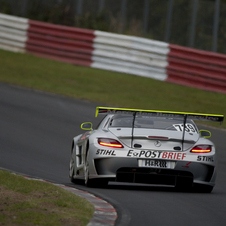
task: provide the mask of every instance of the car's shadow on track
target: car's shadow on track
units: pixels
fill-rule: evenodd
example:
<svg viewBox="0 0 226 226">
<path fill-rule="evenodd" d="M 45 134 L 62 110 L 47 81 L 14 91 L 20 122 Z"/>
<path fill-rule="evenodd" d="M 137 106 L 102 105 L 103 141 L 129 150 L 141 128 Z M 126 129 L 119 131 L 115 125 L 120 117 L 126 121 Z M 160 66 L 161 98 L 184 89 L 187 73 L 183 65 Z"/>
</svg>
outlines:
<svg viewBox="0 0 226 226">
<path fill-rule="evenodd" d="M 114 183 L 109 182 L 111 183 L 105 188 L 117 190 L 129 190 L 146 191 L 150 191 L 163 192 L 167 192 L 186 193 L 201 193 L 206 194 L 202 189 L 198 190 L 193 188 L 194 187 L 179 187 L 163 185 L 157 185 L 139 184 L 121 183 Z"/>
<path fill-rule="evenodd" d="M 75 184 L 71 183 L 65 184 L 65 185 L 76 188 L 81 190 L 90 192 L 90 193 L 102 190 L 102 189 L 113 190 L 126 190 L 143 191 L 162 192 L 171 192 L 190 193 L 198 193 L 200 192 L 195 192 L 189 189 L 185 190 L 187 189 L 182 190 L 178 189 L 173 186 L 154 185 L 140 184 L 123 183 L 113 182 L 109 182 L 108 186 L 103 187 L 99 187 L 97 186 L 94 188 L 90 188 L 86 187 L 84 183 L 82 181 Z"/>
<path fill-rule="evenodd" d="M 161 186 L 138 184 L 122 183 L 109 183 L 108 187 L 107 187 L 108 189 L 121 190 L 131 190 L 148 191 L 164 191 L 173 192 L 175 191 L 175 187 L 171 186 Z"/>
</svg>

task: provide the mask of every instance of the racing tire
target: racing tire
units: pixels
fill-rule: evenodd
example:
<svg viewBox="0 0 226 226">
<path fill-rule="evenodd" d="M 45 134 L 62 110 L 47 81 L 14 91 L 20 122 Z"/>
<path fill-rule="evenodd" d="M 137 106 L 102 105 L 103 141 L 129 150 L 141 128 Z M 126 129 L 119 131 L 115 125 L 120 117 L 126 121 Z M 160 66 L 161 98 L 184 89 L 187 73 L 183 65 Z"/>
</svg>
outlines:
<svg viewBox="0 0 226 226">
<path fill-rule="evenodd" d="M 86 159 L 84 167 L 84 182 L 87 187 L 94 187 L 95 183 L 95 179 L 90 179 L 89 176 L 89 164 L 87 160 L 87 156 L 86 155 Z"/>
<path fill-rule="evenodd" d="M 89 164 L 87 160 L 85 164 L 85 170 L 84 168 L 85 176 L 84 174 L 85 180 L 85 184 L 87 187 L 96 188 L 102 188 L 107 187 L 108 183 L 108 180 L 100 178 L 101 179 L 97 178 L 99 179 L 94 178 L 96 179 L 90 179 L 89 176 Z"/>
<path fill-rule="evenodd" d="M 74 151 L 76 150 L 74 150 L 74 146 L 73 144 L 71 157 L 70 161 L 69 170 L 69 177 L 71 182 L 77 184 L 82 184 L 82 180 L 78 179 L 75 179 L 74 176 L 74 167 L 75 169 L 74 165 L 77 163 L 73 160 L 72 156 Z"/>
<path fill-rule="evenodd" d="M 69 172 L 69 175 L 70 181 L 75 184 L 84 185 L 84 184 L 83 180 L 79 179 L 75 179 L 74 176 L 74 169 L 72 173 L 71 176 Z"/>
<path fill-rule="evenodd" d="M 74 183 L 75 182 L 74 175 L 74 162 L 72 158 L 72 156 L 70 160 L 69 173 L 69 177 L 71 182 Z"/>
</svg>

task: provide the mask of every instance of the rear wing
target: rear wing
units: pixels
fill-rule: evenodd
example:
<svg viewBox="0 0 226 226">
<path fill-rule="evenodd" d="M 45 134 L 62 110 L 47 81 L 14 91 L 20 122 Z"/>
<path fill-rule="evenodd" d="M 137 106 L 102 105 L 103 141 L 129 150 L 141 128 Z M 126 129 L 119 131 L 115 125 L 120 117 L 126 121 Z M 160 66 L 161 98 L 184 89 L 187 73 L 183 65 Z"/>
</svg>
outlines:
<svg viewBox="0 0 226 226">
<path fill-rule="evenodd" d="M 140 115 L 159 117 L 165 117 L 176 118 L 180 118 L 184 119 L 186 116 L 186 119 L 198 120 L 207 121 L 211 121 L 220 122 L 222 123 L 224 119 L 224 115 L 208 114 L 196 113 L 182 112 L 166 111 L 150 110 L 132 109 L 122 108 L 102 107 L 97 107 L 96 110 L 96 118 L 99 113 L 112 114 L 128 114 L 135 115 L 133 114 Z"/>
<path fill-rule="evenodd" d="M 187 119 L 198 120 L 209 121 L 213 121 L 222 123 L 224 119 L 224 115 L 208 114 L 194 113 L 184 112 L 164 111 L 151 110 L 131 109 L 121 108 L 101 107 L 97 107 L 96 110 L 96 118 L 98 114 L 98 113 L 113 114 L 129 114 L 133 115 L 133 122 L 131 134 L 132 134 L 131 145 L 131 149 L 133 146 L 134 127 L 134 123 L 136 115 L 142 115 L 152 117 L 152 116 L 157 117 L 179 118 L 183 119 L 183 126 L 182 137 L 181 142 L 182 140 L 182 152 L 184 148 L 184 142 L 186 123 Z"/>
</svg>

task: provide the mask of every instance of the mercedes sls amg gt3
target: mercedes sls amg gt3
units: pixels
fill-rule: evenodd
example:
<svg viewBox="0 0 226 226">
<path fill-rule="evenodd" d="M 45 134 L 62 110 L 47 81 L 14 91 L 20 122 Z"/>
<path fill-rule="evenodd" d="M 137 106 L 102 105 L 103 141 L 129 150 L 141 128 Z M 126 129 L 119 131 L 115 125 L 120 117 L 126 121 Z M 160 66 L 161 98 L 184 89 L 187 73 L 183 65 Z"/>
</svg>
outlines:
<svg viewBox="0 0 226 226">
<path fill-rule="evenodd" d="M 162 111 L 133 109 L 102 107 L 97 107 L 96 112 L 96 116 L 101 113 L 105 115 L 99 124 L 94 130 L 91 122 L 82 123 L 81 128 L 88 131 L 73 138 L 70 163 L 69 176 L 71 181 L 84 180 L 85 184 L 90 187 L 107 185 L 108 181 L 145 184 L 163 185 L 172 186 L 178 189 L 185 189 L 198 190 L 202 192 L 211 192 L 215 184 L 217 159 L 215 145 L 208 139 L 211 135 L 209 131 L 203 130 L 199 131 L 194 121 L 199 120 L 204 120 L 222 122 L 225 116 L 221 115 L 182 112 Z"/>
</svg>

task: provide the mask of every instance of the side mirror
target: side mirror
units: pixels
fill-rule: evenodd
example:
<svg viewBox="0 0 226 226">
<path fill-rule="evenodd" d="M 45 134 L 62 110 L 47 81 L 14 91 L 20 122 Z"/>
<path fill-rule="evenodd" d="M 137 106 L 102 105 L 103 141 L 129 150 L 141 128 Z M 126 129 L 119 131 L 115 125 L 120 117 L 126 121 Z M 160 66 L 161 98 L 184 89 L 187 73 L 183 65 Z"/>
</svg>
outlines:
<svg viewBox="0 0 226 226">
<path fill-rule="evenodd" d="M 86 130 L 92 130 L 92 123 L 90 122 L 85 122 L 81 124 L 81 129 Z"/>
<path fill-rule="evenodd" d="M 202 137 L 206 138 L 210 138 L 211 136 L 211 132 L 206 130 L 200 130 L 199 133 Z"/>
</svg>

